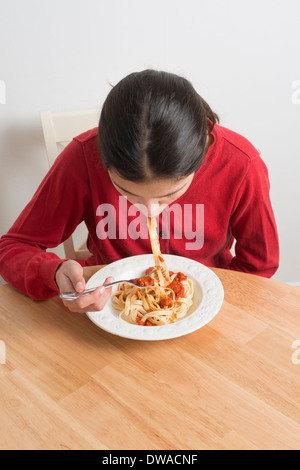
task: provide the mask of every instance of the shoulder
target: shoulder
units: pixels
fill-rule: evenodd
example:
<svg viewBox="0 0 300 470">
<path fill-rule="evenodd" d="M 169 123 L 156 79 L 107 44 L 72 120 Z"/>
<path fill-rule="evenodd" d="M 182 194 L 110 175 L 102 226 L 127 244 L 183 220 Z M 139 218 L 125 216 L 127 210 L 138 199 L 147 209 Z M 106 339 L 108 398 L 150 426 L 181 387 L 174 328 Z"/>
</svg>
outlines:
<svg viewBox="0 0 300 470">
<path fill-rule="evenodd" d="M 93 128 L 73 138 L 73 143 L 79 147 L 88 167 L 94 167 L 94 170 L 101 168 L 103 168 L 99 150 L 98 145 L 98 138 L 97 140 L 98 132 L 98 128 Z"/>
<path fill-rule="evenodd" d="M 88 167 L 93 166 L 94 161 L 99 161 L 99 154 L 97 148 L 97 128 L 87 131 L 77 136 L 73 137 L 72 141 L 68 144 L 56 159 L 53 166 L 53 170 L 58 169 L 62 170 L 67 169 L 69 175 L 80 170 L 80 172 L 85 173 Z"/>
<path fill-rule="evenodd" d="M 94 143 L 96 140 L 97 135 L 98 131 L 98 129 L 97 127 L 89 130 L 88 130 L 81 134 L 75 137 L 74 136 L 74 140 L 82 144 L 88 143 L 90 142 Z"/>
<path fill-rule="evenodd" d="M 267 175 L 267 168 L 260 155 L 260 151 L 246 138 L 238 133 L 216 124 L 212 132 L 214 141 L 208 151 L 206 161 L 204 165 L 209 171 L 208 176 L 217 175 L 221 181 L 232 187 L 239 187 L 244 178 L 253 180 L 261 177 L 260 175 Z"/>
<path fill-rule="evenodd" d="M 93 128 L 73 138 L 73 142 L 80 146 L 85 159 L 88 166 L 94 165 L 96 168 L 101 167 L 102 169 L 101 159 L 98 146 L 98 138 L 97 140 L 98 132 L 98 128 Z"/>
<path fill-rule="evenodd" d="M 216 125 L 213 131 L 213 136 L 215 132 L 216 137 L 221 140 L 222 151 L 226 154 L 230 155 L 231 159 L 233 157 L 239 158 L 248 162 L 249 163 L 253 160 L 260 156 L 260 151 L 245 137 L 236 132 L 222 126 Z"/>
</svg>

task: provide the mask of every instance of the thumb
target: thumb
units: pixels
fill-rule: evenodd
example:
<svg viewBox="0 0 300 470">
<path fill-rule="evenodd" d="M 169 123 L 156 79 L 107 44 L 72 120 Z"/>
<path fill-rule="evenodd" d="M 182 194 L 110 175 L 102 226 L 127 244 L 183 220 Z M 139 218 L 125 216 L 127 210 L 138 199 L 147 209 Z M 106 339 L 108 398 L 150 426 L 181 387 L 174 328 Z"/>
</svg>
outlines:
<svg viewBox="0 0 300 470">
<path fill-rule="evenodd" d="M 82 292 L 85 288 L 85 281 L 83 277 L 83 271 L 82 267 L 78 264 L 78 266 L 74 266 L 69 275 L 71 281 L 73 285 L 75 290 L 78 292 Z"/>
<path fill-rule="evenodd" d="M 77 281 L 75 285 L 73 284 L 75 288 L 76 292 L 80 293 L 80 292 L 84 291 L 85 287 L 85 283 L 84 280 L 81 279 Z"/>
</svg>

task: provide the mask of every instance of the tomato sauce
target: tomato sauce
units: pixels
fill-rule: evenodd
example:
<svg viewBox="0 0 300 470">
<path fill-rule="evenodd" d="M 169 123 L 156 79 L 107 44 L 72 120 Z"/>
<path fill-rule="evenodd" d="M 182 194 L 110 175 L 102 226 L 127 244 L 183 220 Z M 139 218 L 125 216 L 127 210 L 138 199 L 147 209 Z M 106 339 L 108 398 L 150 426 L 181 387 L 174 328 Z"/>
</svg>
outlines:
<svg viewBox="0 0 300 470">
<path fill-rule="evenodd" d="M 137 278 L 133 280 L 134 284 L 136 284 L 138 286 L 144 287 L 149 286 L 153 286 L 154 284 L 154 279 L 149 276 L 144 276 L 146 277 Z"/>
<path fill-rule="evenodd" d="M 146 274 L 148 275 L 151 274 L 151 273 L 154 269 L 154 267 L 150 267 L 146 270 Z"/>
<path fill-rule="evenodd" d="M 181 281 L 186 280 L 187 276 L 180 272 L 175 275 L 175 277 L 171 283 L 168 287 L 174 291 L 176 300 L 180 298 L 184 297 L 185 291 L 184 287 Z M 146 270 L 147 276 L 134 279 L 133 281 L 136 285 L 145 287 L 154 285 L 154 279 L 150 278 L 150 274 L 155 268 L 151 267 Z M 174 301 L 171 293 L 165 297 L 161 299 L 159 304 L 161 308 L 170 308 L 174 305 Z M 149 319 L 143 322 L 141 318 L 137 317 L 136 320 L 136 324 L 143 326 L 155 326 Z M 174 313 L 173 318 L 175 322 L 176 316 Z M 173 275 L 173 272 L 170 272 L 170 275 Z"/>
<path fill-rule="evenodd" d="M 171 297 L 169 296 L 167 296 L 161 300 L 159 304 L 161 308 L 166 308 L 164 307 L 168 308 L 172 306 L 173 305 L 173 301 Z"/>
<path fill-rule="evenodd" d="M 168 287 L 169 288 L 173 290 L 175 294 L 175 299 L 181 298 L 184 297 L 185 292 L 184 287 L 181 282 L 182 280 L 186 280 L 187 278 L 187 276 L 180 272 L 179 272 Z"/>
</svg>

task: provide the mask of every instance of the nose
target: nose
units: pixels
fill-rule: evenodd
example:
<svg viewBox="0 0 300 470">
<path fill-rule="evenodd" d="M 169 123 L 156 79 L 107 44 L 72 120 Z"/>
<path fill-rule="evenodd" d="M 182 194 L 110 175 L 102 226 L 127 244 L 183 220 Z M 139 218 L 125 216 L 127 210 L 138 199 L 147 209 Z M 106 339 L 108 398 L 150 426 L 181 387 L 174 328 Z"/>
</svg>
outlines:
<svg viewBox="0 0 300 470">
<path fill-rule="evenodd" d="M 142 203 L 136 204 L 135 204 L 144 215 L 151 218 L 156 217 L 164 210 L 167 205 L 168 204 L 161 204 L 158 202 L 153 202 L 153 200 L 147 200 Z"/>
</svg>

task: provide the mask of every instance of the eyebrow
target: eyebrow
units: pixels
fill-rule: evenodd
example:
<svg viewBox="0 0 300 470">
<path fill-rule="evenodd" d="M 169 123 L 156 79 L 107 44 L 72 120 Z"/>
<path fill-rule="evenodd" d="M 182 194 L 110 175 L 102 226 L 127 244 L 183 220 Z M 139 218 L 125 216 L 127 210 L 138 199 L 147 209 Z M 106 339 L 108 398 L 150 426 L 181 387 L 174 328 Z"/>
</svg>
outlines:
<svg viewBox="0 0 300 470">
<path fill-rule="evenodd" d="M 187 184 L 187 181 L 182 187 L 172 192 L 162 196 L 156 196 L 155 199 L 158 198 L 162 198 L 171 196 L 181 191 Z M 141 197 L 138 195 L 130 192 L 124 188 L 123 188 L 114 181 L 113 178 L 111 178 L 112 182 L 120 189 L 128 194 L 133 195 L 131 196 Z"/>
</svg>

